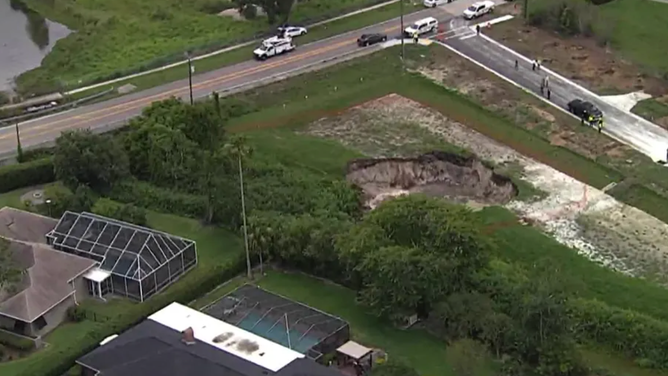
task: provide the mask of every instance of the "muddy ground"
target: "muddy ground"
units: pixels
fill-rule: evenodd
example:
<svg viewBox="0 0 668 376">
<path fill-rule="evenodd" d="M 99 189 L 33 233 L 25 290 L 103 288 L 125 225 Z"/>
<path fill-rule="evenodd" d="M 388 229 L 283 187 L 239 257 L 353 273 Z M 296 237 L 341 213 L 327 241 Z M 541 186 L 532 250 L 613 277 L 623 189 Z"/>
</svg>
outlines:
<svg viewBox="0 0 668 376">
<path fill-rule="evenodd" d="M 493 168 L 474 156 L 462 156 L 458 154 L 438 151 L 433 151 L 416 157 L 402 158 L 380 158 L 360 159 L 349 162 L 347 168 L 346 179 L 364 190 L 367 209 L 374 209 L 385 200 L 402 195 L 414 193 L 421 193 L 429 196 L 446 198 L 450 201 L 464 204 L 485 205 L 505 204 L 517 196 L 518 190 L 510 179 L 495 172 Z"/>
<path fill-rule="evenodd" d="M 416 102 L 398 95 L 390 95 L 352 108 L 336 117 L 320 119 L 305 130 L 309 134 L 337 140 L 352 148 L 374 157 L 403 155 L 420 149 L 415 145 L 427 144 L 433 150 L 440 139 L 444 148 L 461 148 L 496 166 L 511 165 L 520 171 L 524 180 L 546 194 L 539 199 L 526 201 L 514 200 L 505 205 L 530 223 L 542 228 L 560 242 L 573 248 L 593 260 L 615 269 L 632 275 L 649 277 L 660 282 L 668 282 L 663 276 L 668 269 L 668 246 L 663 240 L 668 232 L 668 225 L 641 211 L 623 204 L 601 191 L 586 185 L 544 164 L 534 161 L 503 145 Z"/>
</svg>

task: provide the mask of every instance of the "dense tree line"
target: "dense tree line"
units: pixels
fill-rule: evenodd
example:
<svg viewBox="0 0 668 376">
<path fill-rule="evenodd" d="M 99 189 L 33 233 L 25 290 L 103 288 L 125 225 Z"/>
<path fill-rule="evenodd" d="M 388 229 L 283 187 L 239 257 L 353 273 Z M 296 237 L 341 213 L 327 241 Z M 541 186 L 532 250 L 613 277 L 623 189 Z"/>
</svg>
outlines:
<svg viewBox="0 0 668 376">
<path fill-rule="evenodd" d="M 556 277 L 558 273 L 545 268 L 527 271 L 512 267 L 506 270 L 490 260 L 490 244 L 481 231 L 481 223 L 467 208 L 420 196 L 409 196 L 388 201 L 359 221 L 315 216 L 287 216 L 275 213 L 255 212 L 251 218 L 251 232 L 253 252 L 262 252 L 265 259 L 336 280 L 356 290 L 360 302 L 380 317 L 400 323 L 408 316 L 418 314 L 431 332 L 449 342 L 471 340 L 483 344 L 500 359 L 503 354 L 514 360 L 505 364 L 510 374 L 575 375 L 584 374 L 585 370 L 577 356 L 570 318 L 565 302 L 569 297 Z M 468 344 L 461 351 L 477 353 L 476 347 Z"/>
</svg>

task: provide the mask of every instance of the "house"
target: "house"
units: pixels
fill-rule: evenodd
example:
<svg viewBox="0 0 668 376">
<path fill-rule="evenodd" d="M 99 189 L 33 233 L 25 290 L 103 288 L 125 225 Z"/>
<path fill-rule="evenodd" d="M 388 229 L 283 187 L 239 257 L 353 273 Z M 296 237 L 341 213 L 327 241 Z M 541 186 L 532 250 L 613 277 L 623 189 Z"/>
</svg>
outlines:
<svg viewBox="0 0 668 376">
<path fill-rule="evenodd" d="M 103 344 L 77 361 L 82 368 L 82 376 L 193 376 L 343 376 L 337 369 L 324 366 L 308 358 L 303 354 L 178 303 L 172 304 L 155 313 L 146 320 L 112 339 L 103 341 Z"/>
<path fill-rule="evenodd" d="M 96 263 L 88 259 L 54 250 L 46 244 L 45 234 L 56 226 L 57 221 L 39 215 L 5 207 L 0 210 L 0 239 L 8 249 L 11 260 L 21 274 L 14 283 L 4 285 L 0 289 L 0 328 L 29 337 L 40 337 L 56 327 L 66 318 L 66 310 L 87 296 L 86 283 L 83 278 L 84 274 L 93 269 Z"/>
</svg>

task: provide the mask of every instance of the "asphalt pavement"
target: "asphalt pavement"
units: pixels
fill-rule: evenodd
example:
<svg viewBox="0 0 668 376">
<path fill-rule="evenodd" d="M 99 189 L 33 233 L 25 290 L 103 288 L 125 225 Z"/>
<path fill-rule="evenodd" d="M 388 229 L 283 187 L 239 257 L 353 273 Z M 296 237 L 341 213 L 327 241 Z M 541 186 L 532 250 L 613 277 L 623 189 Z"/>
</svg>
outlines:
<svg viewBox="0 0 668 376">
<path fill-rule="evenodd" d="M 223 94 L 241 88 L 252 86 L 253 83 L 266 82 L 268 78 L 294 75 L 325 65 L 322 60 L 335 60 L 351 54 L 367 54 L 378 50 L 383 46 L 375 46 L 362 49 L 356 45 L 356 38 L 363 33 L 378 32 L 386 33 L 391 38 L 401 35 L 400 19 L 396 18 L 379 24 L 300 46 L 299 39 L 295 38 L 297 49 L 289 54 L 272 58 L 262 62 L 252 60 L 193 76 L 193 95 L 196 99 L 210 95 L 213 90 Z M 50 145 L 63 131 L 77 129 L 91 129 L 99 132 L 109 130 L 123 125 L 130 119 L 140 114 L 142 109 L 154 102 L 166 99 L 173 96 L 188 100 L 189 96 L 188 80 L 184 79 L 153 88 L 67 111 L 32 120 L 19 124 L 21 144 L 24 149 Z M 429 16 L 435 17 L 443 24 L 461 14 L 475 0 L 459 0 L 450 4 L 409 14 L 403 18 L 406 26 L 419 19 Z M 15 156 L 17 139 L 14 127 L 0 128 L 0 160 Z"/>
<path fill-rule="evenodd" d="M 549 102 L 561 108 L 565 109 L 568 102 L 574 99 L 582 99 L 590 102 L 597 106 L 604 114 L 604 133 L 615 139 L 632 147 L 656 161 L 665 160 L 668 147 L 668 131 L 655 124 L 627 111 L 622 110 L 607 102 L 598 95 L 544 67 L 537 71 L 532 71 L 530 59 L 519 54 L 485 36 L 483 27 L 482 35 L 478 35 L 468 27 L 463 27 L 457 19 L 453 19 L 450 26 L 455 28 L 456 32 L 452 32 L 441 42 L 484 67 L 533 93 L 540 95 L 540 84 L 543 77 L 549 76 L 549 86 L 551 90 L 551 96 Z M 519 66 L 515 68 L 516 59 Z"/>
</svg>

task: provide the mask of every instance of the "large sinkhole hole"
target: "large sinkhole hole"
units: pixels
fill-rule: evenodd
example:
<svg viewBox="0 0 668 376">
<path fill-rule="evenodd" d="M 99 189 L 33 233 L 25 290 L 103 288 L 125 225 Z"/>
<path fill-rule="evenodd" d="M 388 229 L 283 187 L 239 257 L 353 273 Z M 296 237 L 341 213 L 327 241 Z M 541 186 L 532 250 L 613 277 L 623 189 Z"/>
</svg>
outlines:
<svg viewBox="0 0 668 376">
<path fill-rule="evenodd" d="M 473 203 L 485 205 L 504 204 L 513 199 L 517 194 L 517 187 L 509 178 L 495 173 L 491 167 L 474 157 L 467 157 L 440 151 L 433 151 L 414 158 L 385 158 L 352 160 L 347 167 L 347 180 L 360 187 L 364 191 L 366 207 L 372 209 L 388 198 L 414 193 L 421 193 L 435 197 L 441 197 L 459 203 Z"/>
</svg>

